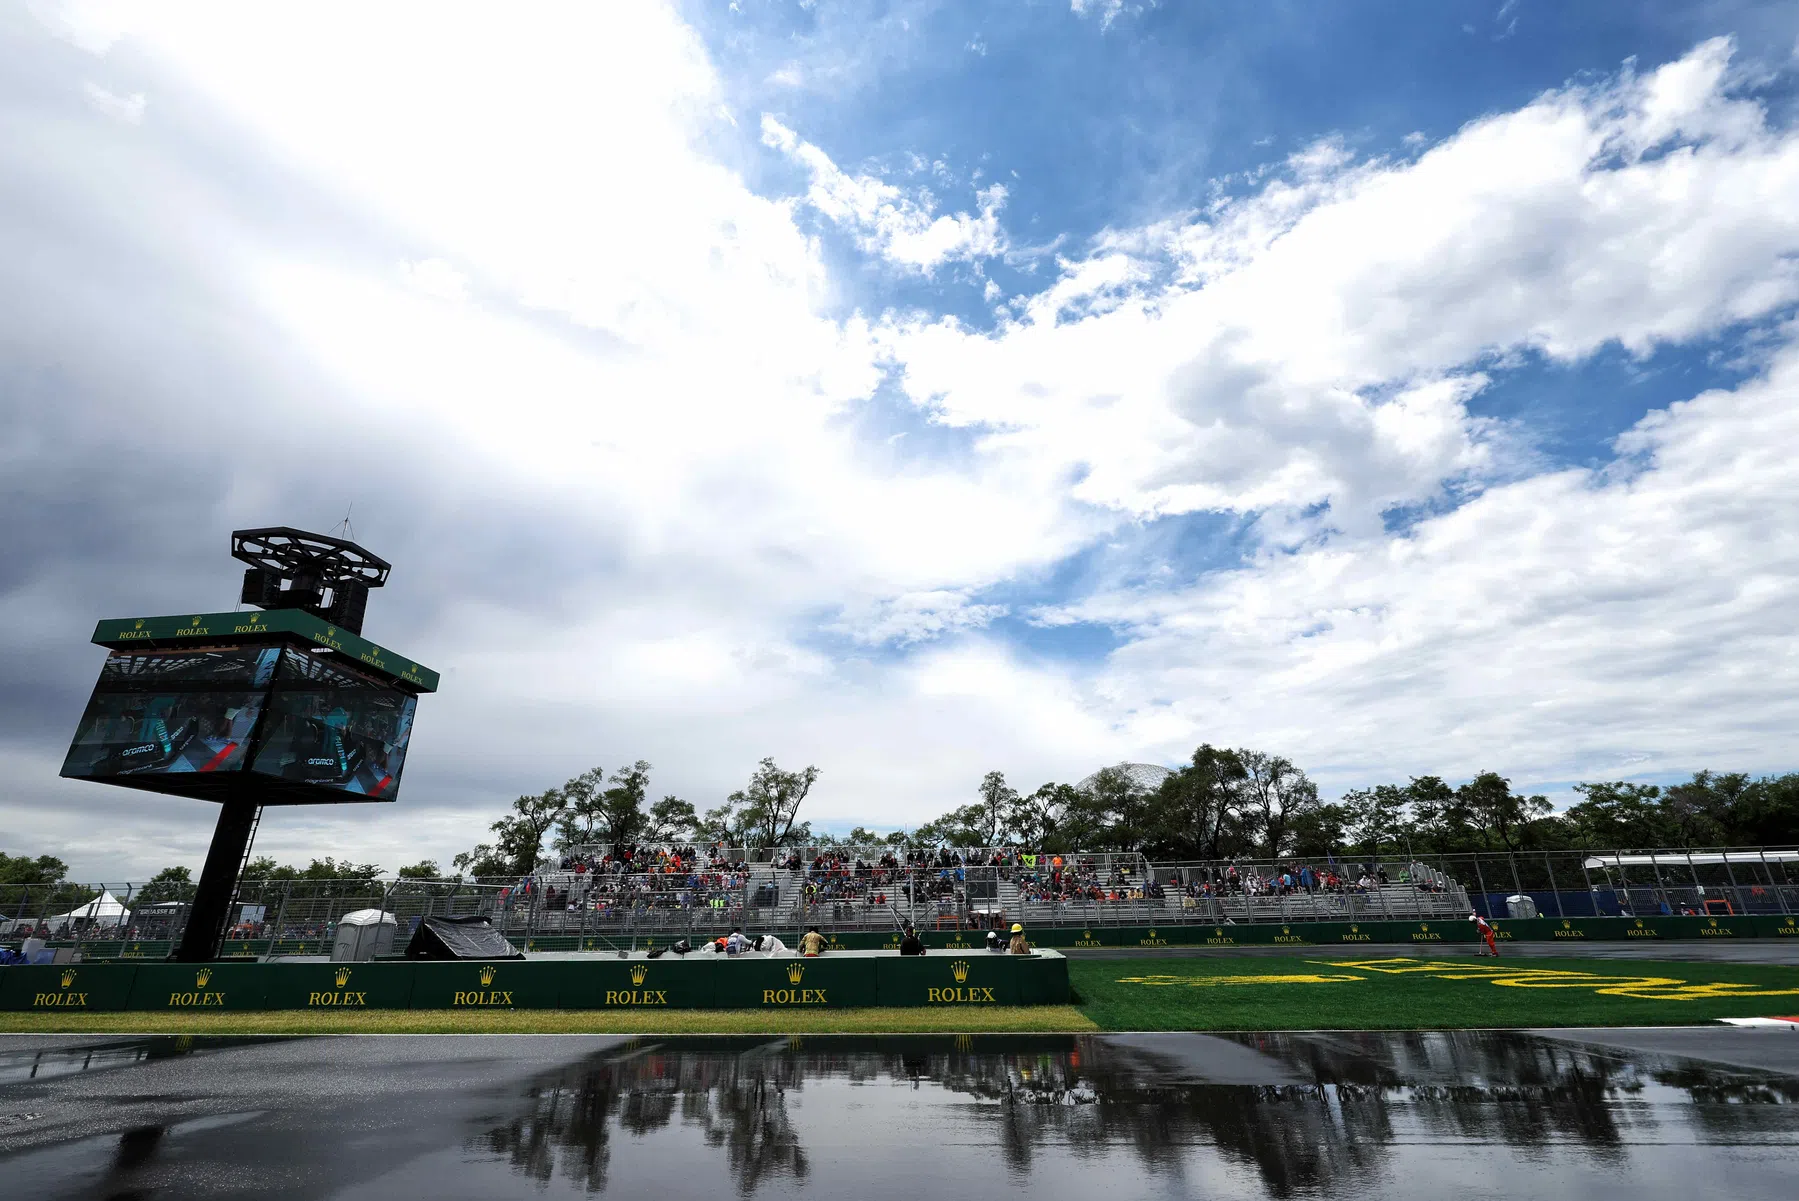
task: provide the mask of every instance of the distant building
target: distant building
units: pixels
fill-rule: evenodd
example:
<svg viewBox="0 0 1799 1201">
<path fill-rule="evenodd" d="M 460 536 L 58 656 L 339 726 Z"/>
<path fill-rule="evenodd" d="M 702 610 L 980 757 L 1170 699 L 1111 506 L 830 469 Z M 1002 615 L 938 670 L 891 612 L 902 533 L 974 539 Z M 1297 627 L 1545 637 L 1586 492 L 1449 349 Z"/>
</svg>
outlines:
<svg viewBox="0 0 1799 1201">
<path fill-rule="evenodd" d="M 1176 773 L 1167 767 L 1144 763 L 1122 762 L 1113 766 L 1112 770 L 1122 771 L 1133 784 L 1146 791 L 1154 791 L 1167 779 Z M 1076 786 L 1078 790 L 1089 791 L 1097 782 L 1099 773 L 1095 772 L 1079 782 Z"/>
</svg>

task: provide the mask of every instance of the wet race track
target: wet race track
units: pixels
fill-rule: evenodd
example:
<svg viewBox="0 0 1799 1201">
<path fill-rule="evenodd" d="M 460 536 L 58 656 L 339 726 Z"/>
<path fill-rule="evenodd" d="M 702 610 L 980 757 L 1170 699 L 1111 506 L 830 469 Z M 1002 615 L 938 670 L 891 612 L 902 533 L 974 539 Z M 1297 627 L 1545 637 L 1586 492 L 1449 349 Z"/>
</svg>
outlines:
<svg viewBox="0 0 1799 1201">
<path fill-rule="evenodd" d="M 1051 1198 L 1387 1196 L 1790 1199 L 1799 1176 L 1799 1036 L 1784 1030 L 1700 1028 L 1677 1030 L 1527 1033 L 1039 1036 L 756 1039 L 452 1036 L 274 1039 L 0 1037 L 0 1181 L 8 1198 L 402 1198 L 840 1196 L 913 1200 L 1015 1194 Z"/>
</svg>

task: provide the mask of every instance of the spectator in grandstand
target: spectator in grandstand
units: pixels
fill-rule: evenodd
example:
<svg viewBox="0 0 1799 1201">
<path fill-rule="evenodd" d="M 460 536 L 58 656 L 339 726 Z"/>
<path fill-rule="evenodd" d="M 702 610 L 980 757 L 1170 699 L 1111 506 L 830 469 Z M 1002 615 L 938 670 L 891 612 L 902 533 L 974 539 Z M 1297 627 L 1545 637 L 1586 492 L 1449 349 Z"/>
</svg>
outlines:
<svg viewBox="0 0 1799 1201">
<path fill-rule="evenodd" d="M 822 954 L 826 948 L 827 941 L 820 933 L 816 925 L 808 928 L 800 942 L 802 954 L 807 957 L 815 957 Z"/>
<path fill-rule="evenodd" d="M 925 945 L 910 921 L 903 923 L 899 953 L 903 956 L 925 955 L 926 951 Z"/>
<path fill-rule="evenodd" d="M 1013 954 L 1028 954 L 1032 951 L 1030 945 L 1026 939 L 1022 924 L 1014 923 L 1011 928 L 1011 937 L 1007 952 Z"/>
</svg>

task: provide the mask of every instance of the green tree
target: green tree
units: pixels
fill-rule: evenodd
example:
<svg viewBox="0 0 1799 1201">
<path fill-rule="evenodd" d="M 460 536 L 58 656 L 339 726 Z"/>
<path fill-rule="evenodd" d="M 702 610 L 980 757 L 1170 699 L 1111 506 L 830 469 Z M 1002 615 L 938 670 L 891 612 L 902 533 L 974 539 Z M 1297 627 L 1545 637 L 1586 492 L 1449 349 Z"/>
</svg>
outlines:
<svg viewBox="0 0 1799 1201">
<path fill-rule="evenodd" d="M 797 772 L 780 770 L 771 756 L 761 760 L 746 789 L 731 793 L 727 803 L 737 811 L 737 820 L 742 830 L 756 839 L 754 846 L 776 847 L 804 838 L 809 826 L 796 822 L 798 811 L 818 778 L 819 768 L 810 765 Z"/>
<path fill-rule="evenodd" d="M 609 842 L 610 821 L 604 797 L 605 770 L 597 766 L 566 782 L 562 790 L 566 811 L 559 823 L 557 844 L 560 849 Z"/>
<path fill-rule="evenodd" d="M 1272 859 L 1285 853 L 1294 822 L 1321 805 L 1316 785 L 1286 757 L 1240 748 L 1235 754 L 1244 771 L 1239 786 L 1247 812 L 1253 815 L 1264 840 L 1263 853 Z"/>
<path fill-rule="evenodd" d="M 1404 823 L 1407 799 L 1405 791 L 1395 785 L 1379 785 L 1372 788 L 1353 790 L 1343 795 L 1342 806 L 1347 816 L 1347 828 L 1352 845 L 1369 856 L 1376 857 L 1397 846 Z"/>
<path fill-rule="evenodd" d="M 66 863 L 54 856 L 42 855 L 33 858 L 26 855 L 15 856 L 0 852 L 0 885 L 37 886 L 47 886 L 59 884 L 65 879 L 68 869 Z"/>
<path fill-rule="evenodd" d="M 1482 828 L 1484 841 L 1489 845 L 1495 838 L 1508 852 L 1524 849 L 1529 840 L 1531 823 L 1551 812 L 1551 806 L 1545 797 L 1539 795 L 1525 796 L 1512 792 L 1509 780 L 1492 771 L 1481 773 L 1456 790 L 1457 800 Z"/>
<path fill-rule="evenodd" d="M 1583 795 L 1584 800 L 1570 807 L 1565 816 L 1583 846 L 1595 849 L 1648 848 L 1668 845 L 1670 834 L 1660 803 L 1660 787 L 1622 781 L 1577 783 L 1574 790 Z"/>
<path fill-rule="evenodd" d="M 174 866 L 162 869 L 131 896 L 130 902 L 133 907 L 171 902 L 188 902 L 192 900 L 197 887 L 191 877 L 190 869 L 184 866 Z"/>
<path fill-rule="evenodd" d="M 688 842 L 695 838 L 700 820 L 692 804 L 671 794 L 651 806 L 645 825 L 645 836 L 648 840 L 658 842 Z"/>
<path fill-rule="evenodd" d="M 1350 816 L 1347 808 L 1339 804 L 1322 804 L 1296 816 L 1292 826 L 1292 855 L 1302 859 L 1320 859 L 1332 856 L 1347 845 Z"/>
<path fill-rule="evenodd" d="M 1073 785 L 1052 782 L 1043 784 L 1031 793 L 1017 798 L 1007 818 L 1007 825 L 1020 845 L 1050 852 L 1073 850 L 1062 828 L 1067 814 L 1082 801 L 1080 795 Z"/>
<path fill-rule="evenodd" d="M 452 863 L 461 875 L 473 879 L 479 879 L 511 875 L 512 862 L 492 845 L 483 843 L 453 857 Z"/>
<path fill-rule="evenodd" d="M 1144 848 L 1164 857 L 1216 859 L 1243 851 L 1252 833 L 1244 811 L 1247 770 L 1239 752 L 1207 744 L 1197 748 L 1188 764 L 1161 783 L 1148 807 L 1150 836 Z"/>
<path fill-rule="evenodd" d="M 397 869 L 396 874 L 399 879 L 406 880 L 433 880 L 442 878 L 443 874 L 436 860 L 425 859 L 415 864 Z"/>
</svg>

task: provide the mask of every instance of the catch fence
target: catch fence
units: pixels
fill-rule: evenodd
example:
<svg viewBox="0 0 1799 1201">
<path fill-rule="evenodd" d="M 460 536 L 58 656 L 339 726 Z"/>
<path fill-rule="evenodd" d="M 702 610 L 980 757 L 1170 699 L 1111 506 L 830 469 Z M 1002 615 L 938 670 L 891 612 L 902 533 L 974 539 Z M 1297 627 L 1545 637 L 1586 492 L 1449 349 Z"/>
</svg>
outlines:
<svg viewBox="0 0 1799 1201">
<path fill-rule="evenodd" d="M 656 871 L 625 871 L 604 855 L 567 857 L 527 878 L 503 880 L 250 880 L 239 885 L 223 954 L 256 956 L 327 954 L 339 920 L 357 910 L 380 909 L 396 917 L 399 948 L 424 916 L 484 916 L 521 946 L 540 939 L 590 949 L 715 936 L 733 927 L 792 940 L 808 925 L 827 932 L 892 931 L 904 920 L 926 930 L 1000 928 L 1014 921 L 1044 927 L 1437 919 L 1477 912 L 1491 918 L 1799 914 L 1799 848 L 1720 848 L 1638 851 L 1487 852 L 1457 855 L 1333 855 L 1308 859 L 1202 861 L 1153 864 L 1136 852 L 1042 853 L 1011 848 L 906 850 L 878 847 L 734 848 L 688 860 L 651 851 L 632 860 L 660 864 Z M 97 957 L 161 957 L 182 938 L 189 906 L 141 883 L 0 886 L 0 940 L 15 946 L 29 935 Z"/>
</svg>

